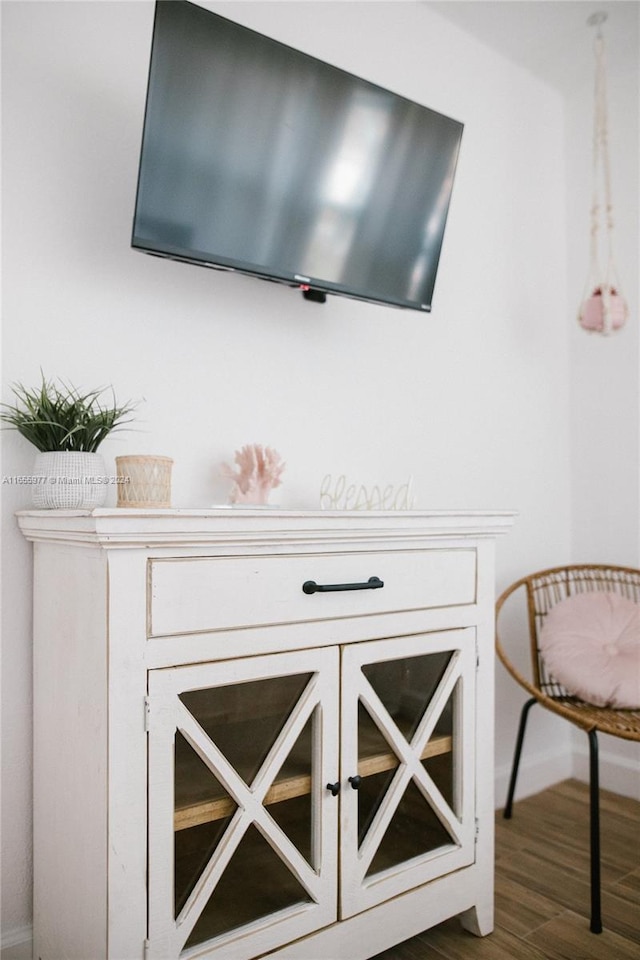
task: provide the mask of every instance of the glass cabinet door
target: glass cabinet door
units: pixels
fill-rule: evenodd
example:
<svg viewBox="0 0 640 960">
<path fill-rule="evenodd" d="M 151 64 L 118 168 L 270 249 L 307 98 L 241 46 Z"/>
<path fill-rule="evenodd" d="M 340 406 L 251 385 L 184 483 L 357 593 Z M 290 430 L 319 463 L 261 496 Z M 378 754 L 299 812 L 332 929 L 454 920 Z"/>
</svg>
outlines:
<svg viewBox="0 0 640 960">
<path fill-rule="evenodd" d="M 347 917 L 431 879 L 473 862 L 475 830 L 474 801 L 474 766 L 475 630 L 467 629 L 358 644 L 344 649 L 342 683 L 342 779 L 344 786 L 341 804 L 341 917 Z"/>
<path fill-rule="evenodd" d="M 338 801 L 325 786 L 338 779 L 338 650 L 326 649 L 151 671 L 149 689 L 149 937 L 151 958 L 188 956 L 206 943 L 212 948 L 219 946 L 223 960 L 240 960 L 275 947 L 337 919 L 337 827 Z"/>
</svg>

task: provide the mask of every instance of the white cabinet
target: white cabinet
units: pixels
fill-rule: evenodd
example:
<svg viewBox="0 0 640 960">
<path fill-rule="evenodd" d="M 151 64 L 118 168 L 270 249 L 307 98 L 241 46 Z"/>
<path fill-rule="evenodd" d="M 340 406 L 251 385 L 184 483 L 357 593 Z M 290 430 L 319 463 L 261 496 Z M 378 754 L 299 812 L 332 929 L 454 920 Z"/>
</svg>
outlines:
<svg viewBox="0 0 640 960">
<path fill-rule="evenodd" d="M 513 521 L 509 513 L 290 513 L 243 510 L 26 512 L 18 517 L 25 535 L 34 541 L 35 885 L 35 960 L 187 960 L 248 960 L 266 955 L 281 960 L 362 960 L 454 914 L 476 935 L 491 932 L 493 911 L 493 604 L 494 538 Z"/>
</svg>

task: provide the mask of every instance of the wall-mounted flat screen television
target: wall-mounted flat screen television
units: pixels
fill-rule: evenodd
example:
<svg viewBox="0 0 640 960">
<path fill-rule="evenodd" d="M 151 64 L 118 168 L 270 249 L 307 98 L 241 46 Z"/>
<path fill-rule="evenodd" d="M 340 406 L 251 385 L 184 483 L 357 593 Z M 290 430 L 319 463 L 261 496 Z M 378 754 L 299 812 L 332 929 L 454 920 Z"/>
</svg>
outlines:
<svg viewBox="0 0 640 960">
<path fill-rule="evenodd" d="M 301 288 L 317 300 L 330 293 L 421 311 L 430 311 L 463 127 L 461 123 L 185 0 L 160 0 L 156 4 L 132 243 L 137 250 L 206 266 L 236 271 Z"/>
</svg>

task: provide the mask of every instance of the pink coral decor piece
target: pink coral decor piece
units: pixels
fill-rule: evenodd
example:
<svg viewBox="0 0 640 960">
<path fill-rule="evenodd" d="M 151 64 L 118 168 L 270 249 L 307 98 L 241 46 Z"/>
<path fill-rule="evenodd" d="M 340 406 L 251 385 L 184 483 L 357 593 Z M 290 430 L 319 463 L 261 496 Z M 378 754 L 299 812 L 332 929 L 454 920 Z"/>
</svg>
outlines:
<svg viewBox="0 0 640 960">
<path fill-rule="evenodd" d="M 272 489 L 280 485 L 285 465 L 279 453 L 270 447 L 264 447 L 258 444 L 246 445 L 236 452 L 234 459 L 238 469 L 237 473 L 228 465 L 223 465 L 223 472 L 235 481 L 229 498 L 231 504 L 266 505 Z"/>
</svg>

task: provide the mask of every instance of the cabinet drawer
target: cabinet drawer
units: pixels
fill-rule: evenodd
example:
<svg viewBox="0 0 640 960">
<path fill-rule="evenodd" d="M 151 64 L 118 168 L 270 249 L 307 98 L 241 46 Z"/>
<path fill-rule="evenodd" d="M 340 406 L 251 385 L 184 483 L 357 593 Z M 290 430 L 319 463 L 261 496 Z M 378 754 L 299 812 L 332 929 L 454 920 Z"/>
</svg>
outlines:
<svg viewBox="0 0 640 960">
<path fill-rule="evenodd" d="M 158 559 L 149 560 L 148 601 L 148 633 L 150 637 L 276 624 L 361 616 L 407 610 L 475 603 L 476 596 L 476 552 L 472 549 L 450 549 L 385 553 L 308 555 L 224 558 Z M 378 577 L 385 584 L 382 588 L 306 594 L 301 587 L 308 580 L 324 585 L 365 583 L 372 577 Z"/>
</svg>

